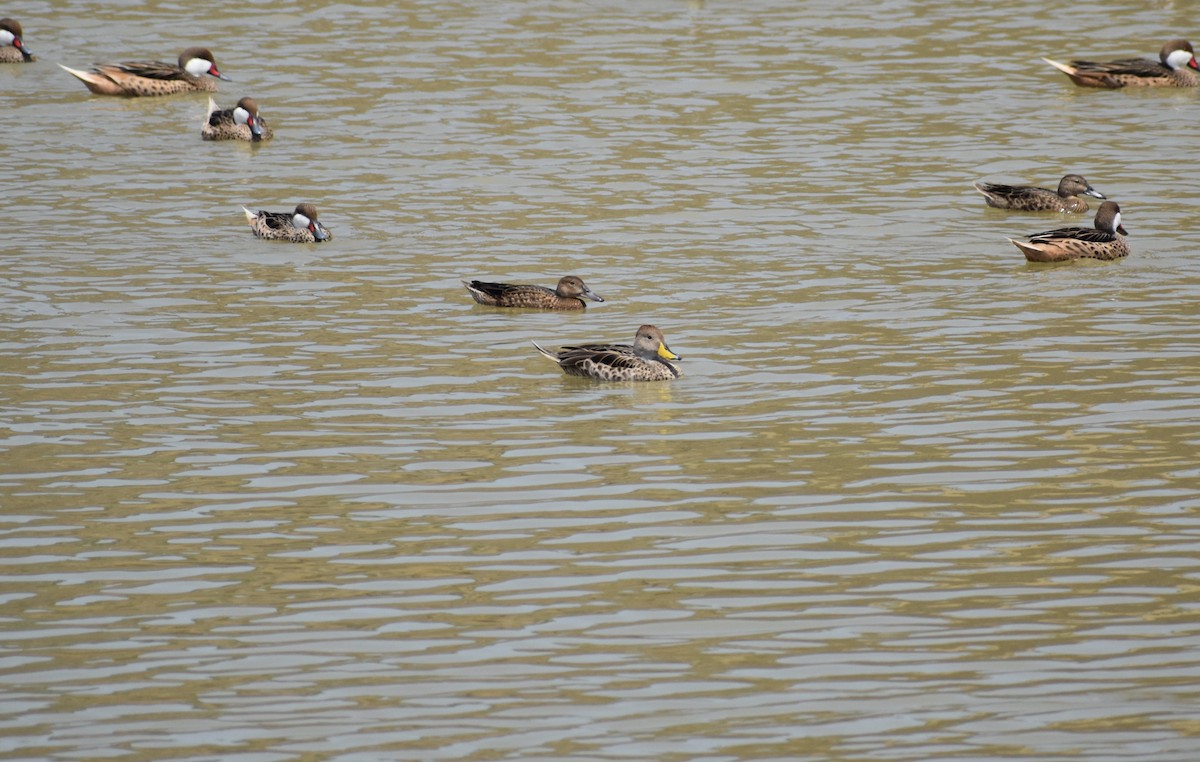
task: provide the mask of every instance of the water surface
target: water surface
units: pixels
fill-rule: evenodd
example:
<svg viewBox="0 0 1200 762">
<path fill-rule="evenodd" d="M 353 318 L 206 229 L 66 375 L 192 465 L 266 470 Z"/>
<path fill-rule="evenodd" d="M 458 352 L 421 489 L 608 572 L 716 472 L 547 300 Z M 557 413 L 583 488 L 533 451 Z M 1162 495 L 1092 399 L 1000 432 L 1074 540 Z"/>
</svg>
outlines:
<svg viewBox="0 0 1200 762">
<path fill-rule="evenodd" d="M 331 4 L 104 5 L 82 0 L 26 5 L 19 15 L 39 64 L 3 67 L 7 228 L 0 280 L 0 469 L 4 728 L 0 743 L 11 759 L 236 760 L 726 760 L 1193 759 L 1200 753 L 1197 476 L 1200 374 L 1192 91 L 1081 91 L 1038 59 L 1153 54 L 1167 37 L 1195 35 L 1190 7 L 1174 3 L 1083 13 L 1068 3 L 578 2 Z M 206 95 L 130 101 L 93 97 L 54 64 L 160 57 L 196 43 L 211 45 L 225 74 L 218 103 L 254 94 L 278 137 L 264 146 L 203 143 L 198 136 Z M 1121 203 L 1133 253 L 1125 262 L 1030 266 L 1005 239 L 1076 221 L 987 209 L 972 180 L 1054 183 L 1072 170 Z M 596 384 L 564 376 L 529 345 L 628 340 L 645 321 L 663 328 L 685 374 L 673 384 Z M 472 304 L 460 278 L 548 284 L 575 273 L 608 300 L 578 315 L 499 311 Z M 318 247 L 256 241 L 239 206 L 284 210 L 312 200 L 336 238 Z"/>
</svg>

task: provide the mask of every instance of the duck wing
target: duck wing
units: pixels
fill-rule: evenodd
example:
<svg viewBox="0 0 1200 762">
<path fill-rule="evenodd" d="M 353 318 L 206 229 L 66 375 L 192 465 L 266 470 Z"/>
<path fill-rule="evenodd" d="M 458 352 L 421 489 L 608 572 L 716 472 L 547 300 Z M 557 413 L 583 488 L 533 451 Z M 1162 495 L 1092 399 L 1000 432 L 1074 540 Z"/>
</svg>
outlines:
<svg viewBox="0 0 1200 762">
<path fill-rule="evenodd" d="M 1156 78 L 1171 74 L 1171 69 L 1160 62 L 1145 58 L 1129 58 L 1105 62 L 1098 62 L 1079 60 L 1071 62 L 1075 67 L 1082 71 L 1146 78 Z"/>
<path fill-rule="evenodd" d="M 293 227 L 292 222 L 292 214 L 281 212 L 273 212 L 259 211 L 259 219 L 269 228 L 275 230 L 289 229 Z"/>
<path fill-rule="evenodd" d="M 188 73 L 175 64 L 153 61 L 132 61 L 108 65 L 113 68 L 134 76 L 150 79 L 163 80 L 170 80 L 190 78 Z"/>
<path fill-rule="evenodd" d="M 1030 243 L 1049 243 L 1068 239 L 1091 243 L 1108 243 L 1116 239 L 1115 235 L 1096 228 L 1068 227 L 1036 234 L 1029 238 Z"/>
</svg>

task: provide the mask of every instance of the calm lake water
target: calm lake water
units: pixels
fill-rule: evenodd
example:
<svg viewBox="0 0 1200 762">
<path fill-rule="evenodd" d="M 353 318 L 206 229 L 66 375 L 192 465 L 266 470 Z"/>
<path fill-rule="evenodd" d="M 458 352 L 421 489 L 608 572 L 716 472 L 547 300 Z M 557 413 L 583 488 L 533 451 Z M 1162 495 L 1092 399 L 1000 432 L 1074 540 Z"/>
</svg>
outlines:
<svg viewBox="0 0 1200 762">
<path fill-rule="evenodd" d="M 0 756 L 13 760 L 706 760 L 1143 760 L 1192 762 L 1200 757 L 1200 319 L 1196 91 L 1095 92 L 1078 89 L 1039 58 L 1151 56 L 1168 37 L 1200 37 L 1192 3 L 1121 4 L 1101 11 L 1066 3 L 732 1 L 295 3 L 113 4 L 68 0 L 11 7 L 40 62 L 0 67 L 6 224 L 0 261 L 0 623 Z M 188 44 L 209 44 L 225 74 L 217 102 L 255 95 L 277 138 L 261 146 L 201 142 L 205 94 L 127 101 L 93 96 L 56 65 L 174 57 Z M 1121 204 L 1133 255 L 1115 263 L 1029 265 L 1006 239 L 1091 219 L 988 209 L 972 180 L 1053 184 L 1072 171 Z M 685 373 L 673 384 L 601 384 L 565 377 L 529 345 L 629 340 L 642 322 L 661 326 Z M 548 284 L 575 273 L 608 300 L 576 315 L 494 310 L 473 304 L 461 278 Z M 247 230 L 239 206 L 283 211 L 314 201 L 335 240 L 311 246 L 258 241 Z"/>
</svg>

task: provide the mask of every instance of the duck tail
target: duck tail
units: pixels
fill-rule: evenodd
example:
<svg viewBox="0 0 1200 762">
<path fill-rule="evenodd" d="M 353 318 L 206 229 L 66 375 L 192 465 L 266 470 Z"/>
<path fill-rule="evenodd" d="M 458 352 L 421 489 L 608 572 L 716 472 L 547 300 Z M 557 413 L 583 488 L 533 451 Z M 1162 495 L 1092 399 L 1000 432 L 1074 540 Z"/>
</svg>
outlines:
<svg viewBox="0 0 1200 762">
<path fill-rule="evenodd" d="M 988 184 L 984 183 L 981 181 L 975 181 L 973 184 L 974 189 L 979 193 L 984 196 L 988 204 L 997 207 L 995 194 L 988 188 Z"/>
<path fill-rule="evenodd" d="M 478 281 L 470 281 L 462 280 L 461 282 L 475 302 L 479 304 L 491 306 L 496 306 L 496 300 L 474 285 Z"/>
<path fill-rule="evenodd" d="M 1023 253 L 1028 261 L 1034 262 L 1045 261 L 1052 261 L 1044 251 L 1037 247 L 1029 243 L 1009 238 L 1007 240 L 1011 243 Z"/>
<path fill-rule="evenodd" d="M 57 64 L 64 70 L 84 83 L 87 88 L 94 93 L 99 94 L 114 94 L 114 89 L 119 90 L 112 81 L 95 72 L 84 71 L 73 69 L 61 64 Z"/>
<path fill-rule="evenodd" d="M 1079 67 L 1061 63 L 1043 57 L 1043 60 L 1068 76 L 1078 86 L 1115 89 L 1121 87 L 1121 83 L 1115 80 L 1105 72 L 1081 70 Z"/>
<path fill-rule="evenodd" d="M 1042 60 L 1071 77 L 1073 78 L 1077 75 L 1077 70 L 1075 67 L 1052 60 L 1053 59 L 1043 58 Z"/>
<path fill-rule="evenodd" d="M 558 355 L 547 350 L 539 345 L 535 342 L 531 341 L 534 347 L 544 356 L 560 365 L 560 361 Z"/>
</svg>

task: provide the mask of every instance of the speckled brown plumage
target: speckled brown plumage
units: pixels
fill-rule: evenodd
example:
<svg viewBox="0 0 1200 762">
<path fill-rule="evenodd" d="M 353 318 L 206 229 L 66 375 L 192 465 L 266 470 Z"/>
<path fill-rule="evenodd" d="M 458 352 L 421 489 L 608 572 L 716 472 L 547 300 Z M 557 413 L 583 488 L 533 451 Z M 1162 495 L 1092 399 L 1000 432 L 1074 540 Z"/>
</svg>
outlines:
<svg viewBox="0 0 1200 762">
<path fill-rule="evenodd" d="M 670 380 L 680 377 L 681 373 L 677 367 L 668 361 L 682 359 L 667 347 L 663 334 L 656 326 L 643 325 L 637 331 L 633 345 L 617 344 L 594 344 L 562 347 L 558 352 L 551 352 L 534 343 L 535 348 L 544 356 L 557 363 L 566 374 L 604 381 L 647 381 Z"/>
<path fill-rule="evenodd" d="M 137 61 L 99 65 L 87 71 L 82 71 L 59 65 L 81 81 L 95 94 L 134 97 L 153 97 L 193 91 L 217 91 L 217 84 L 205 75 L 228 81 L 231 79 L 219 72 L 213 55 L 209 49 L 194 47 L 185 50 L 179 56 L 178 65 L 151 61 Z"/>
<path fill-rule="evenodd" d="M 1193 87 L 1200 84 L 1200 79 L 1195 70 L 1200 70 L 1192 45 L 1187 40 L 1175 39 L 1166 42 L 1160 50 L 1159 61 L 1143 58 L 1132 58 L 1103 62 L 1076 60 L 1066 65 L 1050 59 L 1042 59 L 1063 72 L 1078 86 L 1115 89 L 1128 86 L 1143 87 Z"/>
<path fill-rule="evenodd" d="M 1080 174 L 1068 174 L 1061 179 L 1056 191 L 1034 186 L 1017 186 L 980 182 L 973 183 L 976 190 L 984 196 L 988 205 L 997 208 L 1023 211 L 1080 213 L 1088 210 L 1088 205 L 1079 195 L 1086 195 L 1101 199 L 1106 197 L 1094 189 Z"/>
<path fill-rule="evenodd" d="M 221 110 L 213 99 L 209 99 L 208 112 L 202 126 L 201 137 L 206 140 L 235 140 L 255 142 L 273 139 L 273 130 L 259 114 L 258 103 L 252 98 L 243 96 L 233 108 Z"/>
<path fill-rule="evenodd" d="M 243 207 L 246 219 L 255 236 L 265 239 L 305 243 L 310 243 L 330 240 L 333 234 L 319 222 L 316 207 L 310 203 L 300 203 L 292 213 L 259 211 L 253 211 Z"/>
<path fill-rule="evenodd" d="M 1075 227 L 1062 228 L 1029 236 L 1028 243 L 1008 238 L 1031 262 L 1059 262 L 1085 258 L 1108 260 L 1123 258 L 1129 254 L 1125 228 L 1121 224 L 1120 208 L 1116 202 L 1104 201 L 1098 209 L 1093 228 Z"/>
<path fill-rule="evenodd" d="M 25 63 L 34 61 L 36 58 L 24 43 L 24 34 L 20 23 L 14 19 L 8 17 L 0 19 L 0 63 Z"/>
<path fill-rule="evenodd" d="M 586 308 L 585 298 L 600 302 L 605 300 L 594 292 L 578 276 L 563 276 L 554 290 L 538 285 L 518 285 L 487 282 L 476 280 L 462 282 L 476 303 L 498 307 L 556 310 L 582 310 Z"/>
</svg>

